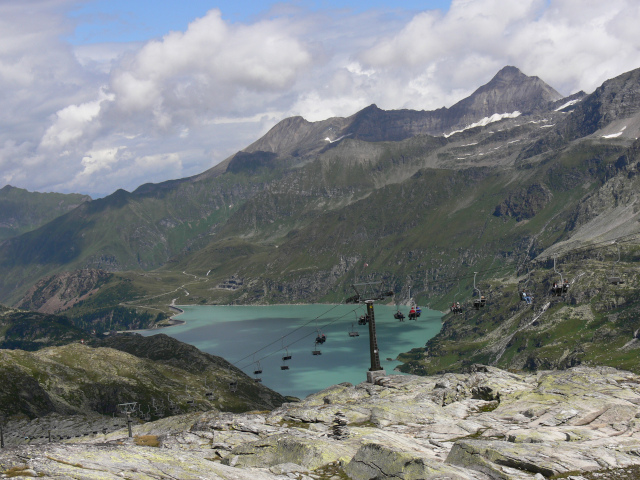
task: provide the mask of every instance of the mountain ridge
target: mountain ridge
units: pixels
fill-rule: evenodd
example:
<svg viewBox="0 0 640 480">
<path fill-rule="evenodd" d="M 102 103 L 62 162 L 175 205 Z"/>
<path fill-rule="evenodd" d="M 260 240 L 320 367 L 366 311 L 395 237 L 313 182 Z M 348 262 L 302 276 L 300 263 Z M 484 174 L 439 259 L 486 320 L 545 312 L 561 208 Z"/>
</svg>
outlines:
<svg viewBox="0 0 640 480">
<path fill-rule="evenodd" d="M 35 229 L 63 214 L 75 208 L 84 202 L 91 201 L 91 197 L 87 195 L 31 192 L 10 185 L 6 185 L 0 189 L 0 240 L 11 238 Z"/>
<path fill-rule="evenodd" d="M 115 308 L 112 291 L 122 294 L 120 302 L 167 311 L 172 300 L 203 304 L 332 301 L 341 299 L 356 266 L 366 258 L 399 294 L 405 294 L 407 281 L 426 296 L 427 278 L 495 262 L 497 251 L 500 264 L 538 253 L 556 243 L 569 240 L 575 232 L 561 226 L 568 222 L 577 226 L 588 215 L 577 207 L 583 199 L 596 192 L 618 170 L 617 163 L 624 155 L 631 166 L 636 152 L 630 148 L 636 127 L 630 125 L 619 138 L 590 137 L 561 143 L 549 153 L 531 151 L 533 145 L 549 145 L 548 139 L 563 122 L 580 124 L 581 103 L 594 101 L 592 96 L 574 95 L 561 100 L 536 79 L 508 66 L 496 75 L 488 87 L 478 89 L 475 99 L 510 82 L 530 84 L 537 93 L 523 92 L 541 110 L 474 126 L 448 136 L 417 135 L 398 141 L 367 141 L 352 134 L 327 146 L 325 130 L 334 123 L 336 136 L 343 118 L 313 123 L 296 116 L 281 123 L 278 135 L 266 135 L 224 164 L 192 178 L 139 187 L 134 193 L 120 192 L 61 217 L 37 232 L 0 247 L 1 271 L 9 273 L 0 279 L 1 298 L 19 301 L 38 278 L 80 268 L 99 268 L 119 274 L 82 305 L 69 311 L 70 317 L 85 316 L 90 305 Z M 165 278 L 170 292 L 185 281 L 183 271 L 194 276 L 189 298 L 159 296 Z M 372 105 L 348 119 L 362 121 L 353 132 L 368 132 L 365 120 L 389 114 Z M 231 278 L 244 278 L 243 288 L 233 290 L 216 287 Z M 611 91 L 632 84 L 638 76 L 630 71 L 628 81 L 606 84 Z M 608 117 L 597 125 L 607 131 L 614 128 L 618 119 Z M 430 295 L 443 296 L 453 285 L 430 291 Z M 153 271 L 153 276 L 125 272 L 130 269 Z M 323 140 L 314 154 L 310 138 Z M 272 153 L 261 149 L 259 142 L 271 143 Z M 60 248 L 45 247 L 53 239 L 58 239 Z M 37 270 L 28 259 L 39 258 Z M 389 115 L 401 116 L 404 111 L 392 111 Z M 65 251 L 73 261 L 64 263 Z M 119 281 L 123 288 L 109 290 Z M 145 302 L 145 297 L 155 297 L 157 301 Z"/>
<path fill-rule="evenodd" d="M 290 117 L 281 121 L 260 139 L 242 150 L 249 153 L 261 151 L 297 157 L 306 154 L 318 153 L 331 146 L 336 139 L 351 138 L 372 142 L 389 141 L 399 141 L 418 135 L 441 135 L 468 125 L 495 114 L 511 113 L 517 111 L 531 113 L 561 98 L 560 94 L 537 77 L 528 77 L 515 67 L 507 66 L 502 69 L 486 84 L 480 87 L 468 97 L 447 108 L 443 107 L 432 111 L 419 111 L 406 109 L 384 111 L 373 104 L 346 118 L 336 117 L 316 122 L 310 122 L 301 117 Z"/>
</svg>

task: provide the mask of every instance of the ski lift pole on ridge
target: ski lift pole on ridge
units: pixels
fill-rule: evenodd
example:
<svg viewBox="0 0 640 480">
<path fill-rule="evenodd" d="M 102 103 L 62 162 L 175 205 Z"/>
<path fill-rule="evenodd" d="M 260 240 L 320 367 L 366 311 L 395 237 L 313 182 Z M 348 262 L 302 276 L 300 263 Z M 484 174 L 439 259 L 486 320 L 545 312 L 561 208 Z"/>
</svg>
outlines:
<svg viewBox="0 0 640 480">
<path fill-rule="evenodd" d="M 369 325 L 369 337 L 371 366 L 367 373 L 367 383 L 374 383 L 377 377 L 386 376 L 386 372 L 381 366 L 376 333 L 374 309 L 374 304 L 375 300 L 381 300 L 388 296 L 392 296 L 394 292 L 389 292 L 370 298 L 364 299 L 356 287 L 359 286 L 364 286 L 366 291 L 367 286 L 380 284 L 380 282 L 368 282 L 370 283 L 355 284 L 351 286 L 357 294 L 349 298 L 345 301 L 348 303 L 365 303 L 366 307 L 366 318 Z"/>
</svg>

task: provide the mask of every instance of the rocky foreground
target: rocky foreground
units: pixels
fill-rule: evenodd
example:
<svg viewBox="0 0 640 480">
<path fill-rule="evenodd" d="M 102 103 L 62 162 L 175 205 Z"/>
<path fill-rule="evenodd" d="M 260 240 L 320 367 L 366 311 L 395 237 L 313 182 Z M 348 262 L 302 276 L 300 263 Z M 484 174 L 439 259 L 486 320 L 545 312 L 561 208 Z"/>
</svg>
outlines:
<svg viewBox="0 0 640 480">
<path fill-rule="evenodd" d="M 547 371 L 534 374 L 515 374 L 490 367 L 476 366 L 473 373 L 423 377 L 396 375 L 381 377 L 378 384 L 339 384 L 305 398 L 301 403 L 288 403 L 271 412 L 236 414 L 214 411 L 177 416 L 134 426 L 134 439 L 127 438 L 127 429 L 50 443 L 44 438 L 0 451 L 0 470 L 5 478 L 24 476 L 61 479 L 280 479 L 393 479 L 509 480 L 554 478 L 589 479 L 637 478 L 640 467 L 640 376 L 606 367 L 595 368 L 579 367 L 563 371 Z"/>
</svg>

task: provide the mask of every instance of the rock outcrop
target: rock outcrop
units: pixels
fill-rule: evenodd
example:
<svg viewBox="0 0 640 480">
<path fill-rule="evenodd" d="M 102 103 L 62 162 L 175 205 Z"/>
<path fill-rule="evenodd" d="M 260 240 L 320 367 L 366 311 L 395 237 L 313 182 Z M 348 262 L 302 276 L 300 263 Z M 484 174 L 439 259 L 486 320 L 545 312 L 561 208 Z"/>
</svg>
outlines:
<svg viewBox="0 0 640 480">
<path fill-rule="evenodd" d="M 71 272 L 65 272 L 47 277 L 37 282 L 17 304 L 17 308 L 53 314 L 67 310 L 88 297 L 112 276 L 105 271 L 94 269 L 84 269 Z"/>
<path fill-rule="evenodd" d="M 214 408 L 239 412 L 258 409 L 272 409 L 285 401 L 285 397 L 256 382 L 223 359 L 199 351 L 194 347 L 162 334 L 153 337 L 129 336 L 117 336 L 104 340 L 104 345 L 95 348 L 79 343 L 27 352 L 22 350 L 0 350 L 0 416 L 4 413 L 35 418 L 55 413 L 66 415 L 84 415 L 98 413 L 109 416 L 119 411 L 118 404 L 136 402 L 138 406 L 137 416 L 154 418 L 186 412 L 207 411 Z M 236 391 L 231 391 L 229 384 L 236 381 Z M 33 435 L 41 436 L 47 433 L 45 428 Z M 52 425 L 54 435 L 59 427 Z"/>
<path fill-rule="evenodd" d="M 128 439 L 126 429 L 104 434 L 100 433 L 56 443 L 43 439 L 32 440 L 27 444 L 0 452 L 0 471 L 49 478 L 110 478 L 307 479 L 370 479 L 541 480 L 545 478 L 599 479 L 632 478 L 640 465 L 640 375 L 605 367 L 540 372 L 528 375 L 511 373 L 491 367 L 476 366 L 471 373 L 426 377 L 395 375 L 381 377 L 377 384 L 337 385 L 312 395 L 298 403 L 289 403 L 271 412 L 235 414 L 212 411 L 171 417 L 133 427 L 134 439 Z M 343 429 L 339 439 L 333 434 L 337 417 Z"/>
</svg>

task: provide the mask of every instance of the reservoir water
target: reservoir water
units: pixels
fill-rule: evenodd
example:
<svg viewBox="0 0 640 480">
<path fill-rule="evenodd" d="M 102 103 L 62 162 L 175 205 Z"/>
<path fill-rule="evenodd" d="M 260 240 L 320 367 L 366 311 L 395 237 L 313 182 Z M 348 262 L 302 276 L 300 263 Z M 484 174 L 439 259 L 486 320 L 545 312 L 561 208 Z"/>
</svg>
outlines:
<svg viewBox="0 0 640 480">
<path fill-rule="evenodd" d="M 357 318 L 364 313 L 364 305 L 316 305 L 238 306 L 180 306 L 184 311 L 178 318 L 187 323 L 159 330 L 140 332 L 144 335 L 163 333 L 196 347 L 205 352 L 225 358 L 252 377 L 258 360 L 263 371 L 260 376 L 266 386 L 282 394 L 301 398 L 334 384 L 345 382 L 356 384 L 365 381 L 370 361 L 368 326 L 357 326 Z M 424 346 L 427 341 L 438 333 L 441 327 L 441 312 L 424 309 L 418 321 L 399 321 L 393 318 L 396 307 L 375 304 L 377 337 L 382 367 L 390 374 L 399 363 L 395 359 L 397 355 L 413 348 Z M 326 336 L 326 342 L 317 347 L 323 354 L 311 355 L 318 330 Z M 293 357 L 287 363 L 291 369 L 284 371 L 279 367 L 284 364 L 282 357 L 286 351 Z M 358 331 L 359 336 L 350 338 L 349 331 Z M 400 308 L 408 317 L 408 307 Z"/>
</svg>

